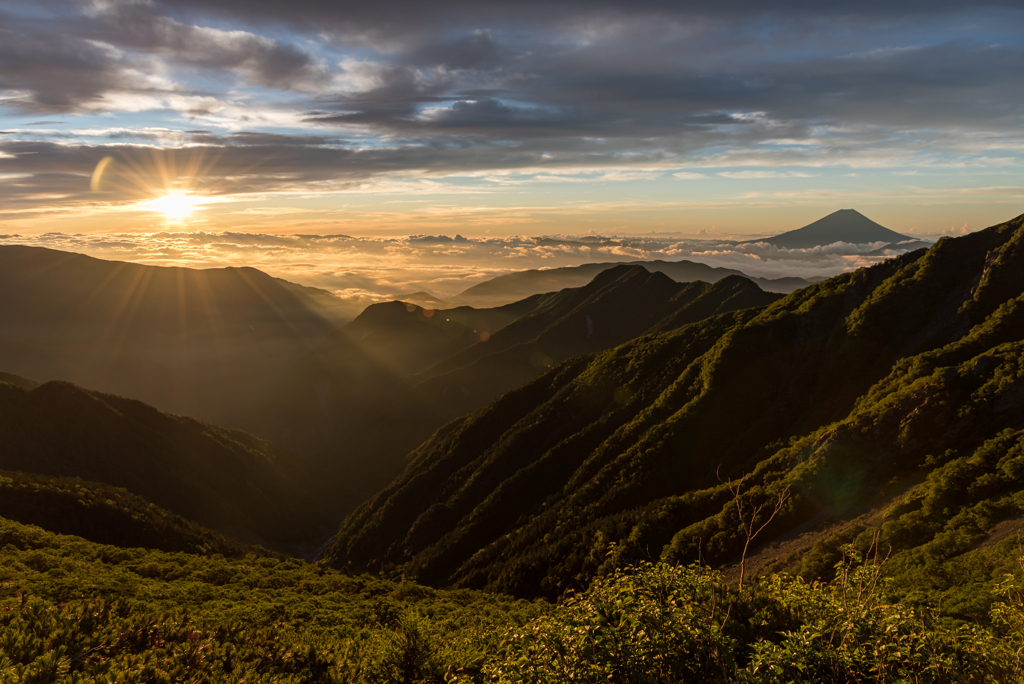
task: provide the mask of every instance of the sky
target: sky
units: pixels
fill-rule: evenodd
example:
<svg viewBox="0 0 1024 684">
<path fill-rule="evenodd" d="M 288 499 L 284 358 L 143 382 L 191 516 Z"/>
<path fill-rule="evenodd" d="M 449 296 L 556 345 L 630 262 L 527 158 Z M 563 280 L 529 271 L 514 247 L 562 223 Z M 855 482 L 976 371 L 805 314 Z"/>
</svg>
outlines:
<svg viewBox="0 0 1024 684">
<path fill-rule="evenodd" d="M 695 255 L 716 265 L 745 264 L 760 275 L 828 274 L 866 264 L 863 254 L 757 256 L 721 245 L 798 228 L 840 208 L 854 208 L 904 235 L 932 237 L 980 229 L 1024 213 L 1024 11 L 1019 0 L 713 2 L 709 1 L 325 2 L 318 0 L 0 0 L 0 241 L 64 246 L 100 256 L 163 263 L 232 264 L 245 260 L 341 291 L 383 292 L 410 285 L 454 287 L 437 268 L 464 274 L 505 272 L 516 264 L 567 265 L 605 254 L 571 247 L 583 236 L 621 242 L 605 251 L 630 250 L 639 258 Z M 366 283 L 317 279 L 325 273 L 377 268 L 386 261 L 391 276 Z M 555 254 L 540 236 L 562 240 Z"/>
</svg>

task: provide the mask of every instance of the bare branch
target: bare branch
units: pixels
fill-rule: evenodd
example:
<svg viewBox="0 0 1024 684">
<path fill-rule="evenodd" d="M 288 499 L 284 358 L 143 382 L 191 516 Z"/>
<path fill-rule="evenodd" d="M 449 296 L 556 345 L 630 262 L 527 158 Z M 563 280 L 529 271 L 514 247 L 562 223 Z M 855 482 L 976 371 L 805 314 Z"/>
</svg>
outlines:
<svg viewBox="0 0 1024 684">
<path fill-rule="evenodd" d="M 774 519 L 784 507 L 785 503 L 791 494 L 791 486 L 787 485 L 774 501 L 771 513 L 765 521 L 755 530 L 754 527 L 757 523 L 758 517 L 768 504 L 768 502 L 761 503 L 753 507 L 749 515 L 745 514 L 744 497 L 741 492 L 743 482 L 746 478 L 742 478 L 734 484 L 730 478 L 723 481 L 719 473 L 721 465 L 716 471 L 719 481 L 724 483 L 732 495 L 739 521 L 745 537 L 745 541 L 741 557 L 738 590 L 742 593 L 746 570 L 745 565 L 747 553 L 752 542 Z"/>
</svg>

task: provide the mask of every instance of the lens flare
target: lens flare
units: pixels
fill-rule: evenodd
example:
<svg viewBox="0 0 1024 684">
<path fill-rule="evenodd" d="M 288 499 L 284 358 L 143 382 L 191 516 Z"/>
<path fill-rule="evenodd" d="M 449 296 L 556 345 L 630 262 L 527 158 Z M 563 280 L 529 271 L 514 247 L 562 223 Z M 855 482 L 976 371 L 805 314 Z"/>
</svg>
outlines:
<svg viewBox="0 0 1024 684">
<path fill-rule="evenodd" d="M 93 192 L 101 192 L 101 183 L 104 173 L 115 160 L 110 156 L 105 156 L 100 160 L 95 168 L 91 178 L 90 187 Z"/>
</svg>

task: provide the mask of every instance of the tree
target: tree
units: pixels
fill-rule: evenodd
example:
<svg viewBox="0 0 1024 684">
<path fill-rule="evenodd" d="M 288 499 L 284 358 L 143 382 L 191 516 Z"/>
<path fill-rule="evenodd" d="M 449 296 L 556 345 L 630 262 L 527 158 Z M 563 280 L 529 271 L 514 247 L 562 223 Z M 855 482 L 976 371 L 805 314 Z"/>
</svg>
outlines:
<svg viewBox="0 0 1024 684">
<path fill-rule="evenodd" d="M 753 541 L 783 508 L 786 501 L 790 497 L 791 486 L 787 485 L 775 498 L 753 505 L 741 491 L 746 476 L 735 482 L 728 478 L 724 483 L 733 496 L 733 501 L 736 508 L 739 521 L 745 537 L 740 563 L 740 574 L 738 590 L 742 592 L 745 575 L 745 562 L 748 549 Z M 772 506 L 770 515 L 758 526 L 758 519 L 770 504 Z"/>
</svg>

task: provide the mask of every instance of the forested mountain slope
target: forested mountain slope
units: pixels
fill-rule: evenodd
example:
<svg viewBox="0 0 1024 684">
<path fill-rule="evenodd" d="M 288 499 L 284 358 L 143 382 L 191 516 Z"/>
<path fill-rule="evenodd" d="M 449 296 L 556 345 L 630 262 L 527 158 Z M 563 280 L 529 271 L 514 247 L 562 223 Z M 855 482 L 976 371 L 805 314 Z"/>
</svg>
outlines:
<svg viewBox="0 0 1024 684">
<path fill-rule="evenodd" d="M 135 398 L 168 410 L 235 426 L 241 426 L 250 396 L 326 338 L 333 329 L 355 316 L 359 309 L 325 291 L 279 280 L 253 268 L 196 269 L 161 267 L 102 260 L 78 254 L 27 246 L 0 245 L 0 363 L 4 370 L 41 381 L 62 380 L 103 391 Z"/>
<path fill-rule="evenodd" d="M 621 266 L 640 266 L 651 272 L 659 272 L 680 283 L 698 282 L 713 283 L 732 276 L 747 278 L 767 292 L 788 293 L 807 285 L 810 281 L 795 277 L 772 279 L 755 278 L 736 270 L 684 260 L 678 261 L 650 260 L 646 261 L 590 263 L 577 266 L 519 271 L 500 276 L 471 287 L 453 298 L 457 302 L 474 306 L 497 306 L 508 302 L 512 302 L 537 294 L 584 286 L 604 271 Z"/>
<path fill-rule="evenodd" d="M 140 547 L 165 551 L 209 554 L 214 553 L 229 557 L 237 557 L 253 554 L 271 555 L 267 551 L 235 541 L 151 503 L 121 488 L 75 478 L 56 477 L 15 471 L 0 471 L 0 518 L 38 526 L 55 533 L 81 537 L 94 542 L 130 548 Z"/>
<path fill-rule="evenodd" d="M 549 366 L 571 356 L 611 347 L 653 329 L 669 329 L 724 311 L 765 304 L 780 297 L 764 292 L 745 278 L 731 277 L 714 284 L 678 283 L 659 273 L 651 273 L 639 266 L 621 266 L 602 272 L 589 285 L 536 296 L 498 309 L 462 308 L 432 311 L 401 302 L 373 305 L 304 358 L 274 391 L 265 408 L 262 429 L 274 439 L 315 457 L 349 486 L 370 497 L 400 472 L 407 454 L 448 420 L 476 409 L 544 372 Z"/>
<path fill-rule="evenodd" d="M 895 563 L 944 566 L 982 541 L 994 523 L 1024 515 L 1024 487 L 1017 476 L 1024 420 L 1024 216 L 1013 221 L 805 288 L 763 309 L 726 313 L 668 332 L 641 337 L 606 352 L 571 359 L 477 413 L 452 422 L 421 446 L 403 476 L 348 518 L 324 556 L 332 565 L 391 570 L 428 583 L 494 589 L 523 595 L 554 594 L 584 585 L 609 567 L 649 557 L 686 562 L 702 557 L 713 564 L 734 562 L 745 540 L 728 481 L 742 478 L 745 507 L 771 503 L 788 487 L 790 495 L 758 543 L 808 525 L 851 519 L 874 506 L 884 505 L 878 527 L 897 553 Z"/>
<path fill-rule="evenodd" d="M 601 272 L 584 287 L 566 289 L 545 295 L 533 311 L 498 331 L 488 339 L 451 356 L 414 377 L 420 384 L 420 391 L 433 398 L 433 405 L 446 407 L 445 418 L 452 418 L 475 410 L 505 393 L 526 383 L 550 367 L 572 356 L 608 349 L 650 332 L 671 330 L 725 312 L 764 305 L 780 299 L 781 295 L 765 292 L 748 279 L 731 275 L 712 284 L 701 282 L 680 283 L 657 271 L 650 272 L 640 265 L 621 265 Z"/>
<path fill-rule="evenodd" d="M 75 477 L 119 487 L 182 516 L 241 540 L 295 552 L 309 552 L 329 531 L 339 511 L 353 502 L 337 491 L 328 492 L 307 461 L 281 447 L 241 432 L 162 412 L 139 401 L 88 391 L 65 382 L 49 382 L 30 390 L 0 382 L 0 469 L 56 477 Z"/>
<path fill-rule="evenodd" d="M 419 393 L 408 376 L 476 343 L 535 307 L 541 296 L 493 309 L 458 308 L 446 310 L 434 310 L 398 301 L 371 305 L 354 320 L 333 332 L 327 339 L 296 362 L 264 393 L 251 421 L 252 429 L 315 459 L 323 471 L 343 482 L 346 490 L 361 501 L 376 492 L 400 471 L 402 458 L 443 422 L 431 402 Z"/>
</svg>

